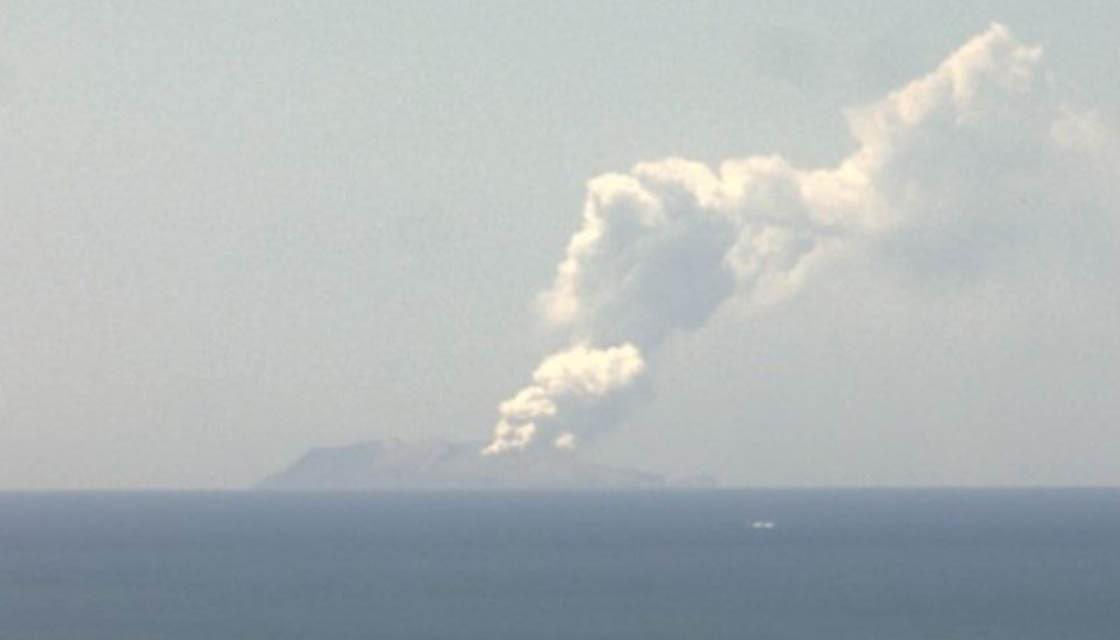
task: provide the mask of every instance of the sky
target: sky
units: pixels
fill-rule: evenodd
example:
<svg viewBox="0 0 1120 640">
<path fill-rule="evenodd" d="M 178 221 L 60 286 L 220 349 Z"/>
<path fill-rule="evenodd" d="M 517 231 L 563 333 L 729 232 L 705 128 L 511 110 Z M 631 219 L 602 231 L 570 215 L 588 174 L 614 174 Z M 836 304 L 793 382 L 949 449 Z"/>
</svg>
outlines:
<svg viewBox="0 0 1120 640">
<path fill-rule="evenodd" d="M 641 389 L 579 441 L 579 453 L 602 462 L 678 474 L 709 473 L 731 486 L 1120 484 L 1120 287 L 1116 131 L 1120 110 L 1113 4 L 993 3 L 483 3 L 191 3 L 0 1 L 0 489 L 244 488 L 313 447 L 392 437 L 488 441 L 502 410 L 546 358 L 589 340 L 606 349 L 631 339 L 642 352 Z M 637 177 L 635 165 L 682 157 L 716 170 L 725 160 L 775 156 L 797 171 L 834 170 L 863 147 L 913 149 L 870 173 L 887 223 L 844 212 L 847 222 L 806 227 L 806 233 L 841 237 L 844 252 L 774 299 L 758 303 L 739 278 L 701 317 L 637 336 L 607 324 L 637 309 L 614 289 L 618 273 L 591 262 L 571 294 L 607 301 L 558 330 L 542 307 L 585 219 L 585 200 L 602 174 Z M 993 27 L 1005 24 L 1015 51 L 1032 52 L 1030 90 L 979 77 L 976 104 L 996 106 L 976 122 L 918 123 L 900 133 L 856 133 L 851 125 Z"/>
</svg>

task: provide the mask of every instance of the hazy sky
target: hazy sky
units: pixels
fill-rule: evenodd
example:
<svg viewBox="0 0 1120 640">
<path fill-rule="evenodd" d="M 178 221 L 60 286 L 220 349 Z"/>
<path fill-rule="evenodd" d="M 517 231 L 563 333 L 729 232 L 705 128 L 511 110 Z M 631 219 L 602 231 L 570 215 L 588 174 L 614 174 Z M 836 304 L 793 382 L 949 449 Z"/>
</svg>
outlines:
<svg viewBox="0 0 1120 640">
<path fill-rule="evenodd" d="M 649 401 L 634 407 L 620 426 L 582 449 L 599 460 L 669 472 L 709 472 L 730 484 L 1120 484 L 1120 293 L 1116 129 L 1120 114 L 1114 3 L 803 3 L 489 3 L 32 2 L 0 2 L 0 488 L 237 487 L 253 482 L 312 447 L 394 436 L 487 440 L 501 402 L 522 387 L 539 359 L 561 343 L 543 326 L 533 302 L 548 286 L 580 219 L 588 179 L 673 155 L 716 165 L 724 159 L 776 153 L 798 168 L 833 167 L 856 149 L 845 115 L 925 75 L 995 20 L 1042 53 L 1039 76 L 1057 105 L 1091 115 L 1093 155 L 1071 170 L 1048 176 L 1019 208 L 983 192 L 1011 167 L 1028 177 L 1029 153 L 975 154 L 955 140 L 944 159 L 916 158 L 906 172 L 963 166 L 960 195 L 922 206 L 935 213 L 958 202 L 998 206 L 984 224 L 905 234 L 809 283 L 789 299 L 758 312 L 723 306 L 700 330 L 670 335 L 649 360 Z"/>
</svg>

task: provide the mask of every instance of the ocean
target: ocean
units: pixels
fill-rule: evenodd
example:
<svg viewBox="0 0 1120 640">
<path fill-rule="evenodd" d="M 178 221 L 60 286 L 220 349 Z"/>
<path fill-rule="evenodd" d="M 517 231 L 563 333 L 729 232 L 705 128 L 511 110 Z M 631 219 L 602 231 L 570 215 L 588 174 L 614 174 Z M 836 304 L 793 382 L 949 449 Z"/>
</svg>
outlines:
<svg viewBox="0 0 1120 640">
<path fill-rule="evenodd" d="M 769 490 L 621 493 L 280 494 L 247 492 L 57 493 L 0 493 L 0 639 L 487 639 L 1062 640 L 1120 639 L 1120 490 L 1094 490 Z"/>
</svg>

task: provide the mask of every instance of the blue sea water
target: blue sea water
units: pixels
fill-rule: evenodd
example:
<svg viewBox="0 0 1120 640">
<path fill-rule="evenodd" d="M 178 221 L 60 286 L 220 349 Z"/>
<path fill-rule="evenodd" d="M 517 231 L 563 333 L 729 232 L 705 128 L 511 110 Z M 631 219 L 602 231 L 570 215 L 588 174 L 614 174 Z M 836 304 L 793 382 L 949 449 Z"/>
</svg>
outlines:
<svg viewBox="0 0 1120 640">
<path fill-rule="evenodd" d="M 577 639 L 1016 640 L 1120 639 L 1120 490 L 909 491 L 787 491 L 651 493 L 276 494 L 260 493 L 0 493 L 0 639 L 63 639 Z"/>
</svg>

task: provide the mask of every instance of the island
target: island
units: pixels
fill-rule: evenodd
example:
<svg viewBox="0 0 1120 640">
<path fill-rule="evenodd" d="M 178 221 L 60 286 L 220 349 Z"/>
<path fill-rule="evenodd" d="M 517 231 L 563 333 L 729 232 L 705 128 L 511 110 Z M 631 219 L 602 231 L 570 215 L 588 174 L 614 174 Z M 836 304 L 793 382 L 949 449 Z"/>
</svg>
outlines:
<svg viewBox="0 0 1120 640">
<path fill-rule="evenodd" d="M 716 482 L 707 476 L 667 477 L 656 473 L 611 467 L 585 461 L 574 452 L 550 450 L 484 457 L 480 452 L 485 443 L 430 440 L 411 442 L 399 439 L 369 441 L 343 446 L 312 449 L 285 469 L 267 477 L 257 485 L 257 489 L 280 491 L 506 490 L 632 490 L 665 488 L 712 487 Z"/>
</svg>

